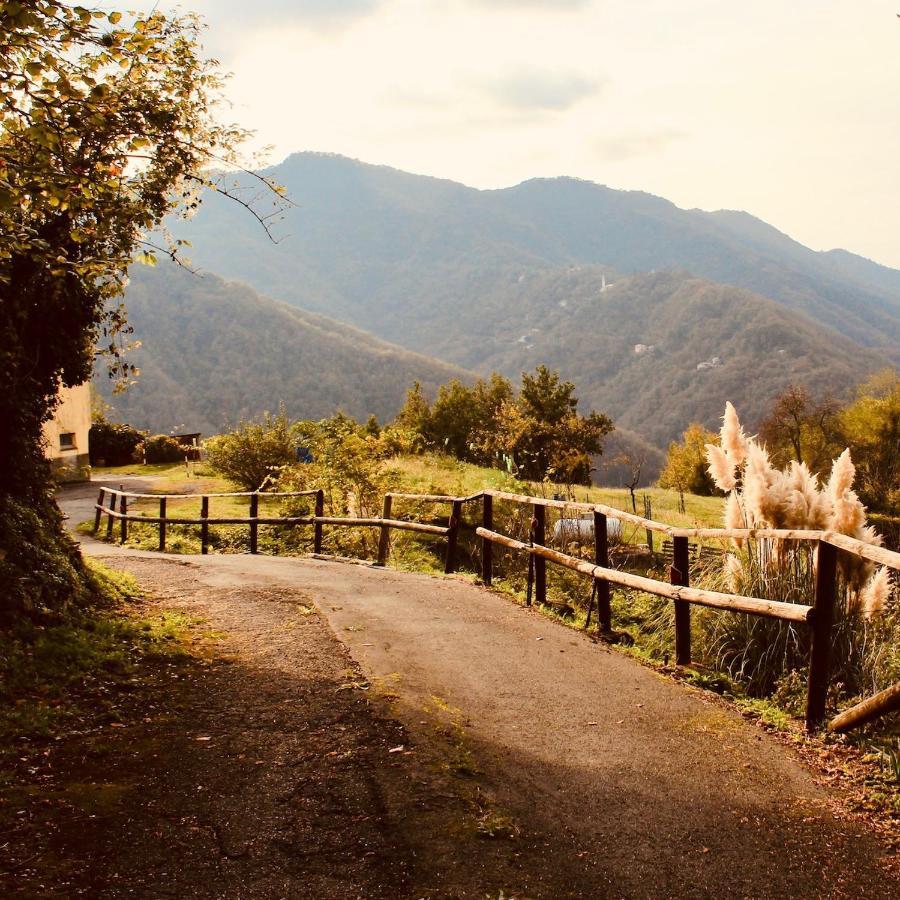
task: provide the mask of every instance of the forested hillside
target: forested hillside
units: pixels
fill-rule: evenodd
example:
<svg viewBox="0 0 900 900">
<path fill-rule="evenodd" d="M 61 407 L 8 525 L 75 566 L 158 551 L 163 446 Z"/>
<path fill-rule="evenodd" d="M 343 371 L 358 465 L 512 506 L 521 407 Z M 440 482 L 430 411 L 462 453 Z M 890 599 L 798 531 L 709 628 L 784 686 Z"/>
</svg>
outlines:
<svg viewBox="0 0 900 900">
<path fill-rule="evenodd" d="M 251 289 L 208 274 L 201 278 L 171 264 L 160 263 L 158 267 L 133 266 L 127 298 L 130 321 L 142 346 L 131 355 L 142 374 L 126 393 L 111 397 L 109 381 L 100 374 L 96 382 L 120 419 L 154 431 L 184 430 L 211 433 L 284 404 L 292 418 L 321 418 L 340 409 L 361 420 L 374 413 L 381 421 L 396 413 L 412 380 L 419 380 L 427 391 L 454 377 L 467 377 L 464 371 L 391 345 L 353 327 L 261 297 Z"/>
<path fill-rule="evenodd" d="M 842 395 L 876 367 L 876 354 L 758 295 L 679 272 L 638 275 L 610 283 L 605 271 L 585 268 L 534 274 L 490 297 L 483 317 L 495 339 L 480 342 L 481 357 L 463 356 L 462 361 L 511 374 L 543 362 L 575 382 L 583 404 L 610 414 L 618 425 L 635 431 L 660 448 L 679 435 L 687 424 L 695 421 L 717 427 L 726 399 L 738 404 L 752 428 L 765 415 L 775 396 L 790 383 L 814 385 L 817 395 Z M 492 319 L 494 311 L 508 311 L 502 319 Z"/>
<path fill-rule="evenodd" d="M 460 312 L 480 308 L 484 296 L 534 271 L 580 265 L 604 265 L 626 274 L 678 267 L 705 278 L 754 291 L 866 345 L 900 358 L 900 274 L 849 253 L 816 253 L 744 212 L 683 210 L 661 198 L 638 192 L 623 192 L 573 178 L 536 179 L 505 190 L 479 191 L 453 182 L 413 175 L 336 156 L 300 153 L 267 171 L 297 204 L 274 229 L 280 241 L 274 244 L 233 206 L 211 195 L 198 215 L 183 228 L 196 263 L 226 277 L 238 278 L 279 299 L 350 322 L 419 352 L 434 353 L 436 334 Z M 248 183 L 246 198 L 256 193 Z"/>
<path fill-rule="evenodd" d="M 243 280 L 253 291 L 211 277 L 201 280 L 169 267 L 138 273 L 126 298 L 144 348 L 139 357 L 145 376 L 126 398 L 116 401 L 122 413 L 155 428 L 182 424 L 208 431 L 284 402 L 299 415 L 326 415 L 339 405 L 355 415 L 392 415 L 413 377 L 428 389 L 449 376 L 450 366 L 380 345 L 360 327 L 412 350 L 485 375 L 494 369 L 513 379 L 543 362 L 574 383 L 584 406 L 603 412 L 660 448 L 695 420 L 713 426 L 727 398 L 739 405 L 751 428 L 788 383 L 808 384 L 816 395 L 843 395 L 870 372 L 900 358 L 900 274 L 843 251 L 816 253 L 745 213 L 686 211 L 652 195 L 618 191 L 574 179 L 534 180 L 506 190 L 486 191 L 322 154 L 295 154 L 267 173 L 284 185 L 295 203 L 273 227 L 276 242 L 232 205 L 211 194 L 193 221 L 179 224 L 194 263 L 208 272 Z M 290 307 L 259 298 L 254 290 L 286 302 Z"/>
</svg>

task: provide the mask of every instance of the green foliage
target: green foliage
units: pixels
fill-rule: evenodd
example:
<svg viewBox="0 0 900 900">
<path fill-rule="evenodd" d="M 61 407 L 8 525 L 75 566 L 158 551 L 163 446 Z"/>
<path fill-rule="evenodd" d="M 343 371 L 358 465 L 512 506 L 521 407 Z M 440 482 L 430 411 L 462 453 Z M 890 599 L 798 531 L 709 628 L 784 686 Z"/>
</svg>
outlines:
<svg viewBox="0 0 900 900">
<path fill-rule="evenodd" d="M 509 381 L 495 372 L 488 380 L 478 379 L 471 388 L 455 380 L 440 388 L 433 404 L 429 406 L 418 383 L 413 385 L 395 422 L 399 429 L 416 432 L 421 438 L 423 447 L 448 452 L 462 461 L 511 467 L 523 478 L 569 483 L 589 484 L 593 456 L 602 453 L 602 440 L 613 428 L 611 420 L 598 412 L 579 417 L 573 383 L 561 381 L 559 374 L 539 365 L 534 374 L 523 373 L 521 391 L 516 395 Z"/>
<path fill-rule="evenodd" d="M 389 454 L 384 436 L 373 436 L 365 426 L 360 426 L 347 416 L 340 414 L 317 423 L 307 422 L 299 423 L 297 429 L 304 443 L 311 450 L 313 461 L 292 466 L 282 471 L 277 488 L 284 491 L 323 490 L 326 515 L 372 517 L 380 515 L 383 496 L 396 485 L 396 474 L 382 463 Z M 330 548 L 339 552 L 364 556 L 371 553 L 377 541 L 377 533 L 369 529 L 334 529 L 327 535 Z M 284 512 L 290 515 L 309 513 L 309 500 L 286 502 Z"/>
<path fill-rule="evenodd" d="M 759 427 L 759 440 L 766 448 L 774 464 L 780 468 L 786 468 L 791 461 L 803 462 L 815 473 L 825 473 L 843 448 L 837 419 L 838 403 L 830 398 L 815 400 L 807 386 L 790 385 L 776 397 L 770 411 Z"/>
<path fill-rule="evenodd" d="M 888 369 L 877 374 L 858 388 L 856 398 L 839 415 L 840 434 L 843 441 L 850 449 L 857 471 L 860 496 L 866 504 L 875 509 L 895 513 L 900 511 L 900 379 L 895 371 Z"/>
<path fill-rule="evenodd" d="M 234 431 L 209 439 L 206 443 L 208 464 L 246 490 L 258 490 L 277 478 L 282 469 L 296 461 L 297 436 L 283 406 L 277 415 L 265 414 L 260 422 L 242 422 Z"/>
<path fill-rule="evenodd" d="M 185 458 L 185 450 L 175 439 L 167 435 L 160 434 L 146 438 L 143 443 L 144 461 L 148 464 L 170 463 L 179 462 Z"/>
<path fill-rule="evenodd" d="M 104 466 L 115 466 L 126 465 L 140 455 L 139 447 L 146 437 L 145 433 L 134 428 L 129 425 L 110 422 L 104 418 L 93 423 L 90 429 L 89 436 L 90 459 L 92 465 L 98 465 L 102 459 Z"/>
<path fill-rule="evenodd" d="M 88 603 L 92 594 L 92 586 L 76 546 L 63 531 L 61 515 L 50 499 L 40 511 L 7 495 L 0 494 L 0 585 L 0 624 L 8 617 L 23 613 L 42 619 L 59 610 Z"/>
<path fill-rule="evenodd" d="M 814 399 L 809 388 L 792 385 L 776 398 L 770 411 L 760 427 L 760 436 L 775 464 L 783 467 L 791 459 L 805 462 L 813 473 L 826 477 L 832 460 L 848 447 L 857 469 L 857 492 L 869 508 L 889 513 L 900 510 L 900 380 L 895 370 L 886 369 L 874 375 L 857 387 L 854 397 L 844 406 L 830 398 Z"/>
<path fill-rule="evenodd" d="M 708 496 L 716 493 L 715 484 L 707 469 L 705 446 L 710 443 L 719 444 L 718 435 L 706 429 L 702 425 L 695 423 L 688 426 L 684 433 L 681 441 L 670 443 L 665 465 L 659 479 L 659 486 L 676 490 L 680 492 Z"/>
<path fill-rule="evenodd" d="M 230 163 L 243 132 L 215 123 L 214 112 L 220 86 L 216 65 L 199 56 L 199 24 L 191 17 L 167 17 L 157 13 L 131 18 L 48 0 L 0 1 L 0 39 L 4 59 L 0 80 L 0 276 L 0 458 L 0 503 L 21 527 L 14 535 L 4 522 L 3 562 L 11 589 L 0 596 L 0 610 L 64 606 L 84 593 L 76 588 L 81 576 L 52 507 L 48 469 L 41 448 L 41 428 L 52 414 L 59 385 L 78 385 L 90 376 L 97 341 L 110 355 L 111 371 L 124 379 L 134 372 L 123 356 L 129 330 L 120 297 L 128 267 L 137 251 L 151 252 L 145 236 L 170 212 L 197 208 L 196 189 L 210 183 L 203 171 L 213 157 Z M 30 554 L 15 552 L 24 548 L 41 557 L 38 574 L 25 566 Z M 56 576 L 50 569 L 56 559 L 62 567 Z"/>
</svg>

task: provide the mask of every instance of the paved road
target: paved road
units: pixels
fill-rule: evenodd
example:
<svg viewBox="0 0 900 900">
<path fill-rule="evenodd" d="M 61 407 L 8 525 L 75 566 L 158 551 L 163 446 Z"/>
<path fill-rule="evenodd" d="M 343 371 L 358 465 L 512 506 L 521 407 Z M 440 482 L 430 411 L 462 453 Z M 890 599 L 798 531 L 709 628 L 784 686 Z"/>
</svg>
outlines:
<svg viewBox="0 0 900 900">
<path fill-rule="evenodd" d="M 414 731 L 433 727 L 433 712 L 440 709 L 457 733 L 463 762 L 475 769 L 513 819 L 532 832 L 547 834 L 548 860 L 557 854 L 583 860 L 583 896 L 884 897 L 900 895 L 900 884 L 877 865 L 885 851 L 878 839 L 841 815 L 812 772 L 791 751 L 713 699 L 659 675 L 632 660 L 485 589 L 454 578 L 443 579 L 320 560 L 214 555 L 190 558 L 193 576 L 210 587 L 290 587 L 310 596 L 375 685 L 396 696 L 395 712 Z M 86 540 L 85 551 L 113 558 L 157 557 Z M 75 495 L 62 505 L 78 517 Z"/>
</svg>

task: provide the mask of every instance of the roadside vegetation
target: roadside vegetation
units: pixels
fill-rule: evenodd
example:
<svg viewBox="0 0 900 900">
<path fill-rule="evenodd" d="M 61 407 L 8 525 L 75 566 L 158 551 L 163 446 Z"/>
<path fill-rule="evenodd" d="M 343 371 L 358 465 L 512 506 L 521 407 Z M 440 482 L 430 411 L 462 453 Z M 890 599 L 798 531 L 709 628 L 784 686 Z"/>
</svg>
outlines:
<svg viewBox="0 0 900 900">
<path fill-rule="evenodd" d="M 515 493 L 601 503 L 631 512 L 632 496 L 628 489 L 553 482 L 550 471 L 542 481 L 528 481 L 495 456 L 495 466 L 478 465 L 436 448 L 421 427 L 410 427 L 410 407 L 425 416 L 421 397 L 414 389 L 401 416 L 385 428 L 372 421 L 360 424 L 340 414 L 324 421 L 291 423 L 283 412 L 215 439 L 207 463 L 189 480 L 173 470 L 164 488 L 201 493 L 256 484 L 279 491 L 324 490 L 326 515 L 379 516 L 386 491 L 467 496 L 488 487 Z M 823 482 L 802 462 L 789 460 L 779 469 L 759 443 L 746 435 L 730 406 L 721 435 L 698 432 L 681 444 L 676 464 L 711 487 L 707 496 L 674 487 L 637 490 L 648 502 L 654 519 L 676 526 L 829 528 L 877 542 L 854 488 L 858 479 L 850 453 L 840 454 Z M 691 613 L 695 664 L 680 676 L 732 699 L 779 728 L 800 719 L 805 698 L 808 639 L 805 629 L 778 622 L 695 607 Z M 843 706 L 900 680 L 900 616 L 887 572 L 843 560 L 831 706 Z M 815 562 L 808 548 L 709 540 L 703 555 L 692 565 L 691 584 L 766 598 L 812 604 Z M 614 639 L 628 651 L 655 665 L 668 666 L 674 657 L 672 604 L 622 588 L 613 590 Z M 625 522 L 609 547 L 613 566 L 667 580 L 668 559 L 660 536 Z M 585 627 L 591 596 L 590 582 L 571 571 L 548 565 L 548 613 L 575 627 Z M 842 743 L 862 742 L 879 775 L 895 785 L 900 777 L 900 733 L 895 716 Z M 443 570 L 444 540 L 400 532 L 391 533 L 390 564 L 397 568 L 438 573 Z M 325 553 L 375 560 L 379 530 L 324 527 Z M 495 546 L 495 586 L 523 602 L 529 591 L 528 566 L 522 554 Z M 259 548 L 262 553 L 307 553 L 312 551 L 312 527 L 260 526 Z M 460 573 L 475 576 L 481 569 L 481 543 L 473 531 L 480 523 L 480 507 L 464 508 L 458 549 Z M 530 511 L 516 504 L 494 500 L 495 529 L 521 540 L 529 540 Z M 391 516 L 446 526 L 450 505 L 396 498 Z M 212 552 L 247 552 L 249 531 L 246 526 L 210 527 Z M 312 498 L 262 497 L 262 515 L 312 515 Z M 170 527 L 169 549 L 185 552 L 199 551 L 198 527 Z M 212 498 L 209 515 L 247 515 L 248 499 Z M 157 527 L 132 523 L 128 542 L 150 550 L 157 546 Z M 171 500 L 169 514 L 198 515 L 199 499 Z M 566 542 L 568 553 L 593 559 L 593 540 Z M 135 503 L 135 511 L 157 512 L 153 499 Z M 560 513 L 548 510 L 548 536 Z"/>
<path fill-rule="evenodd" d="M 19 756 L 61 734 L 106 727 L 119 721 L 120 708 L 148 672 L 159 666 L 179 666 L 193 657 L 185 636 L 192 623 L 174 614 L 146 614 L 138 585 L 130 576 L 112 570 L 95 561 L 85 562 L 92 593 L 84 602 L 66 611 L 21 619 L 0 630 L 0 781 L 6 781 Z"/>
</svg>

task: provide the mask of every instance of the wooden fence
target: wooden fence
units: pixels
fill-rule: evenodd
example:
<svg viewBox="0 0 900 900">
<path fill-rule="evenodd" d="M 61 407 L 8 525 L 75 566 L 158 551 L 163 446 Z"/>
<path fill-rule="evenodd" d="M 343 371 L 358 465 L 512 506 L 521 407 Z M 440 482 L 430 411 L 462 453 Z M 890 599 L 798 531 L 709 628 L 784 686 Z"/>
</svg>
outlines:
<svg viewBox="0 0 900 900">
<path fill-rule="evenodd" d="M 678 528 L 601 504 L 549 499 L 488 489 L 467 497 L 393 493 L 385 495 L 380 518 L 325 517 L 323 491 L 272 493 L 249 492 L 201 495 L 200 518 L 166 517 L 167 498 L 195 498 L 199 495 L 149 495 L 102 488 L 96 506 L 94 533 L 100 529 L 102 515 L 107 515 L 107 538 L 113 537 L 114 521 L 120 522 L 120 539 L 127 540 L 128 522 L 157 523 L 159 530 L 159 550 L 165 550 L 167 524 L 199 526 L 202 553 L 207 553 L 210 525 L 245 524 L 250 528 L 250 553 L 257 553 L 258 525 L 314 526 L 314 552 L 322 553 L 322 527 L 379 527 L 378 565 L 386 565 L 392 528 L 446 537 L 445 573 L 455 571 L 458 536 L 464 504 L 481 501 L 481 525 L 474 530 L 482 543 L 482 582 L 491 585 L 494 568 L 492 547 L 496 544 L 527 554 L 533 571 L 535 601 L 547 604 L 546 566 L 548 562 L 589 576 L 596 587 L 599 628 L 608 633 L 612 628 L 611 585 L 618 585 L 671 600 L 674 604 L 676 664 L 687 665 L 691 662 L 691 604 L 791 622 L 811 629 L 811 644 L 805 724 L 810 731 L 820 727 L 825 717 L 836 594 L 837 559 L 842 551 L 900 571 L 900 554 L 829 531 L 755 529 Z M 690 586 L 691 539 L 771 539 L 814 543 L 817 547 L 815 596 L 813 606 L 705 590 Z M 608 517 L 663 535 L 671 542 L 672 561 L 667 582 L 612 569 L 609 562 Z M 593 563 L 549 547 L 546 542 L 547 510 L 551 508 L 588 512 L 593 515 L 594 559 Z M 494 531 L 494 500 L 510 502 L 527 508 L 531 514 L 528 542 Z M 392 517 L 394 500 L 451 505 L 447 527 Z M 261 517 L 258 513 L 259 497 L 315 497 L 315 515 L 298 517 Z M 832 728 L 853 727 L 854 723 L 897 706 L 899 690 L 895 687 L 857 706 L 831 723 Z M 249 496 L 249 517 L 210 518 L 209 497 Z M 159 516 L 153 517 L 128 513 L 128 499 L 152 499 L 159 502 Z"/>
</svg>

